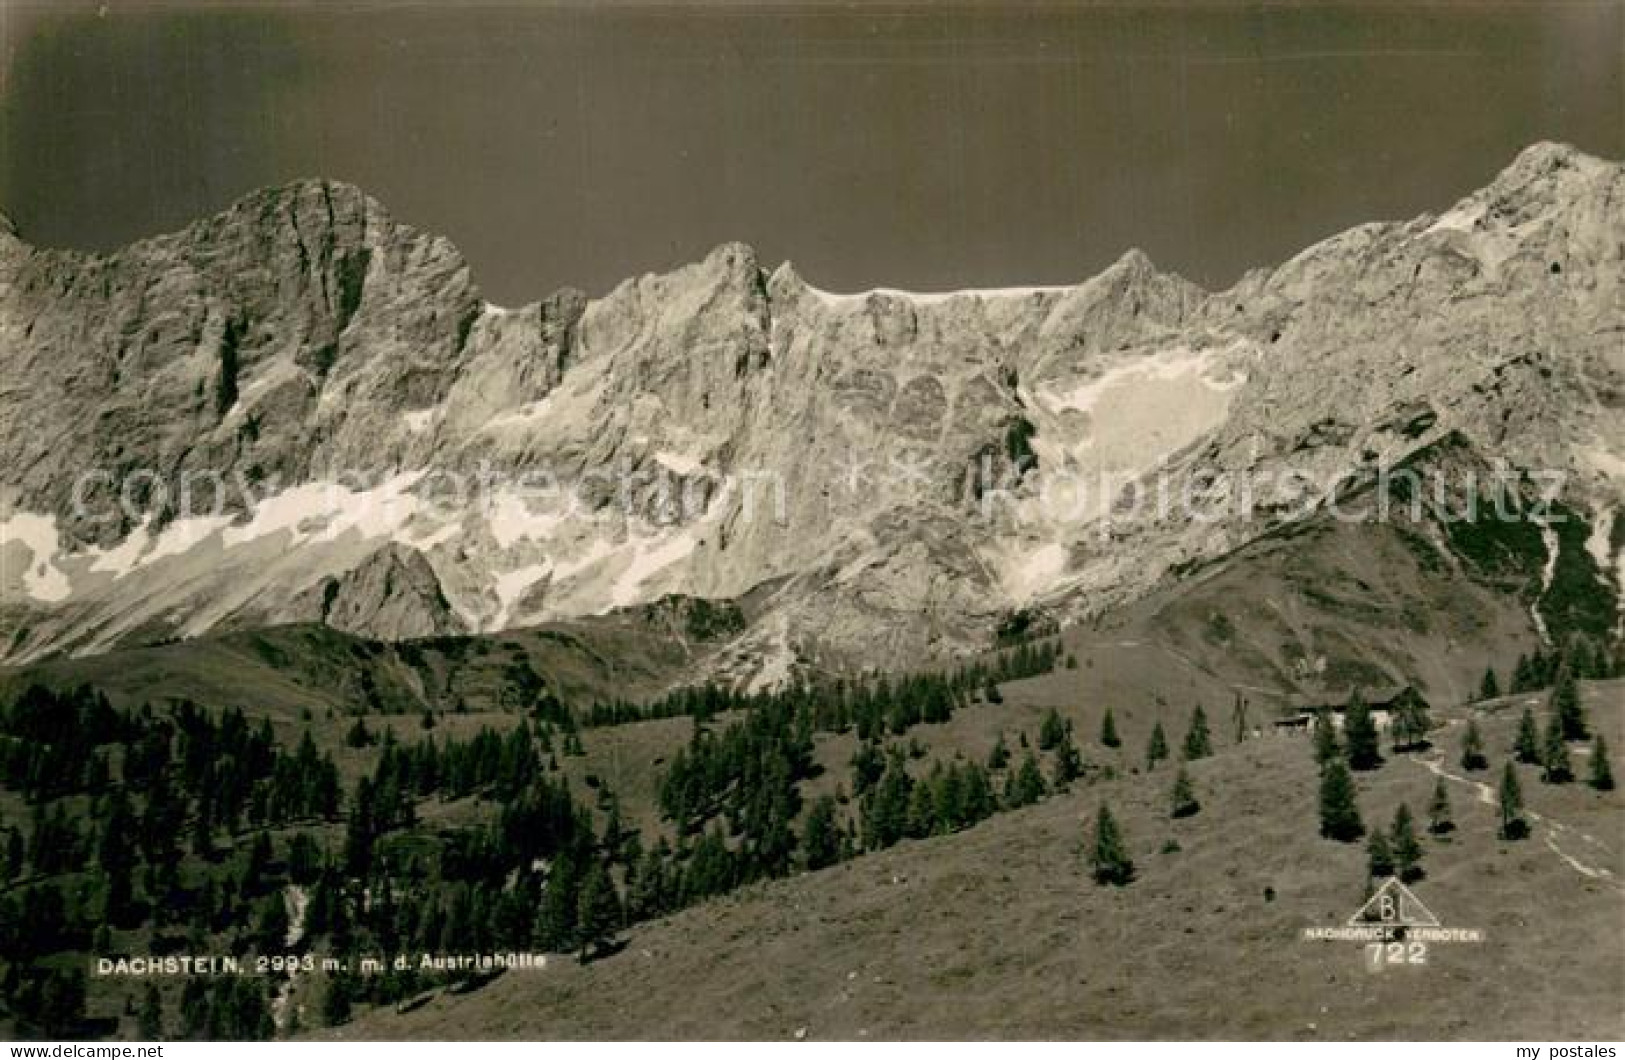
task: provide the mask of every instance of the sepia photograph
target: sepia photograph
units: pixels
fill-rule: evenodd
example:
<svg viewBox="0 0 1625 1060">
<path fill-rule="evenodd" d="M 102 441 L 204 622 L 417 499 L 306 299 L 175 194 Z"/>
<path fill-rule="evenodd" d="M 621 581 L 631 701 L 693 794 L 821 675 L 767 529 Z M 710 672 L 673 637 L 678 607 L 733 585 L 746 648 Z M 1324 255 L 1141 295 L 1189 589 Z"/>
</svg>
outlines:
<svg viewBox="0 0 1625 1060">
<path fill-rule="evenodd" d="M 0 0 L 0 1036 L 11 1057 L 137 1059 L 312 1050 L 382 1056 L 406 1043 L 850 1043 L 1090 1043 L 1107 1057 L 1240 1054 L 1237 1042 L 1321 1055 L 1354 1045 L 1518 1060 L 1620 1060 L 1625 1024 L 1625 436 L 1625 0 Z"/>
</svg>

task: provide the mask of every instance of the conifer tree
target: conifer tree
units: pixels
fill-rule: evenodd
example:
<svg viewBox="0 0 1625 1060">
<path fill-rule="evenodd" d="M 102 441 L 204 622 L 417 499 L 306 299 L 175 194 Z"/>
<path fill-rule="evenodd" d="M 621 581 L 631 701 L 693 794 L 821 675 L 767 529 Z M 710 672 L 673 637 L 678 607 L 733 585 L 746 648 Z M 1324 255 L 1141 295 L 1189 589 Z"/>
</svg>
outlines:
<svg viewBox="0 0 1625 1060">
<path fill-rule="evenodd" d="M 144 988 L 142 1001 L 138 1016 L 138 1035 L 143 1041 L 154 1042 L 161 1041 L 164 1037 L 163 1014 L 161 996 L 156 985 L 149 982 Z"/>
<path fill-rule="evenodd" d="M 1381 765 L 1379 737 L 1375 721 L 1362 695 L 1356 691 L 1351 697 L 1345 709 L 1344 720 L 1344 736 L 1346 756 L 1350 768 L 1359 771 L 1370 771 Z"/>
<path fill-rule="evenodd" d="M 1315 758 L 1318 765 L 1323 768 L 1331 761 L 1343 756 L 1335 724 L 1330 710 L 1324 707 L 1316 712 L 1313 724 L 1313 743 Z"/>
<path fill-rule="evenodd" d="M 1146 758 L 1148 770 L 1154 769 L 1158 763 L 1168 758 L 1169 750 L 1165 733 L 1160 718 L 1154 725 L 1147 747 Z"/>
<path fill-rule="evenodd" d="M 307 832 L 294 832 L 293 839 L 288 840 L 288 878 L 295 883 L 307 886 L 315 881 L 322 865 L 322 850 Z"/>
<path fill-rule="evenodd" d="M 965 763 L 962 770 L 961 795 L 962 824 L 967 825 L 976 823 L 992 815 L 997 808 L 990 777 L 985 769 L 974 763 Z"/>
<path fill-rule="evenodd" d="M 1479 771 L 1487 768 L 1488 762 L 1483 750 L 1482 736 L 1475 719 L 1468 719 L 1462 741 L 1460 763 L 1463 769 L 1470 771 Z"/>
<path fill-rule="evenodd" d="M 1124 886 L 1133 880 L 1135 871 L 1133 863 L 1128 853 L 1120 828 L 1106 805 L 1102 804 L 1098 810 L 1091 856 L 1091 865 L 1094 879 L 1101 885 Z"/>
<path fill-rule="evenodd" d="M 865 846 L 872 851 L 892 846 L 907 833 L 912 780 L 902 766 L 894 760 L 887 768 L 867 806 L 864 820 Z"/>
<path fill-rule="evenodd" d="M 1179 769 L 1171 793 L 1171 817 L 1178 818 L 1191 816 L 1200 811 L 1200 804 L 1195 794 L 1193 785 L 1183 764 Z"/>
<path fill-rule="evenodd" d="M 1368 875 L 1374 878 L 1388 877 L 1394 875 L 1394 862 L 1388 838 L 1381 829 L 1373 829 L 1367 837 Z"/>
<path fill-rule="evenodd" d="M 668 869 L 672 854 L 663 836 L 657 843 L 643 854 L 636 872 L 629 884 L 628 900 L 628 919 L 649 919 L 670 910 L 672 903 L 672 885 Z"/>
<path fill-rule="evenodd" d="M 543 898 L 536 916 L 533 936 L 538 944 L 545 949 L 564 951 L 571 949 L 578 939 L 577 922 L 579 914 L 581 885 L 584 879 L 580 857 L 573 849 L 567 848 L 559 852 L 549 867 Z M 696 856 L 691 860 L 690 867 L 699 861 L 697 845 Z"/>
<path fill-rule="evenodd" d="M 1499 683 L 1493 667 L 1486 667 L 1482 679 L 1478 698 L 1480 702 L 1498 698 L 1500 694 Z"/>
<path fill-rule="evenodd" d="M 909 799 L 904 834 L 910 838 L 926 838 L 934 832 L 938 820 L 933 789 L 933 781 L 941 782 L 940 772 L 925 782 L 915 783 L 912 787 Z"/>
<path fill-rule="evenodd" d="M 264 895 L 257 903 L 253 934 L 256 948 L 260 954 L 274 954 L 279 952 L 284 944 L 290 925 L 285 904 L 280 893 Z"/>
<path fill-rule="evenodd" d="M 1047 793 L 1047 787 L 1034 754 L 1029 750 L 1024 757 L 1021 765 L 1013 776 L 1013 785 L 1014 801 L 1010 804 L 1014 807 L 1030 805 L 1042 799 Z"/>
<path fill-rule="evenodd" d="M 372 743 L 372 735 L 366 726 L 364 717 L 357 716 L 353 724 L 346 735 L 346 745 L 357 749 L 366 747 Z"/>
<path fill-rule="evenodd" d="M 26 846 L 21 831 L 15 828 L 9 828 L 5 849 L 5 874 L 8 879 L 16 879 L 22 874 L 27 859 Z"/>
<path fill-rule="evenodd" d="M 1501 823 L 1499 833 L 1502 839 L 1512 840 L 1523 839 L 1528 835 L 1528 827 L 1522 816 L 1523 811 L 1521 791 L 1515 768 L 1511 762 L 1506 762 L 1499 788 L 1499 806 Z"/>
<path fill-rule="evenodd" d="M 1322 771 L 1320 789 L 1320 832 L 1322 836 L 1344 842 L 1352 841 L 1364 833 L 1357 805 L 1354 783 L 1346 765 L 1341 759 L 1333 759 Z"/>
<path fill-rule="evenodd" d="M 1585 739 L 1589 734 L 1584 711 L 1580 698 L 1574 668 L 1564 664 L 1560 668 L 1552 694 L 1552 706 L 1558 720 L 1562 739 L 1579 741 Z"/>
<path fill-rule="evenodd" d="M 1211 738 L 1208 722 L 1203 708 L 1199 703 L 1194 709 L 1188 731 L 1183 746 L 1183 759 L 1188 762 L 1208 757 L 1212 754 Z"/>
<path fill-rule="evenodd" d="M 98 852 L 98 859 L 107 883 L 104 899 L 104 918 L 111 923 L 123 923 L 131 908 L 133 897 L 132 873 L 135 867 L 135 852 L 131 836 L 134 822 L 124 791 L 120 788 L 115 790 L 111 798 L 107 821 Z"/>
<path fill-rule="evenodd" d="M 1111 707 L 1107 707 L 1103 716 L 1100 735 L 1100 740 L 1103 746 L 1115 749 L 1122 745 L 1116 728 L 1114 714 Z"/>
<path fill-rule="evenodd" d="M 864 742 L 854 753 L 851 760 L 853 772 L 853 793 L 858 796 L 863 796 L 873 789 L 883 776 L 886 768 L 886 760 L 878 743 Z"/>
<path fill-rule="evenodd" d="M 1439 777 L 1436 781 L 1435 789 L 1429 804 L 1429 833 L 1438 836 L 1446 835 L 1455 829 L 1447 789 L 1443 778 Z"/>
<path fill-rule="evenodd" d="M 22 991 L 23 996 L 12 1003 L 17 1015 L 17 1023 L 29 1026 L 32 1032 L 50 1038 L 79 1037 L 85 1016 L 86 982 L 85 972 L 81 968 L 45 969 L 42 979 L 34 979 L 33 989 Z"/>
<path fill-rule="evenodd" d="M 1413 818 L 1407 804 L 1402 802 L 1396 810 L 1391 829 L 1390 844 L 1396 873 L 1403 882 L 1411 882 L 1422 877 L 1421 865 L 1422 849 L 1415 831 Z"/>
<path fill-rule="evenodd" d="M 1390 720 L 1393 745 L 1395 752 L 1421 750 L 1429 746 L 1428 733 L 1431 728 L 1431 721 L 1425 701 L 1417 694 L 1412 693 L 1403 695 L 1393 709 Z"/>
<path fill-rule="evenodd" d="M 600 953 L 613 940 L 621 921 L 621 905 L 613 882 L 601 863 L 594 858 L 587 870 L 578 895 L 577 930 L 580 946 L 579 957 L 580 963 L 586 963 L 594 953 Z"/>
<path fill-rule="evenodd" d="M 836 804 L 833 798 L 826 795 L 816 800 L 811 808 L 805 828 L 803 845 L 807 868 L 814 870 L 834 864 L 839 859 L 840 830 L 836 817 Z"/>
<path fill-rule="evenodd" d="M 1531 658 L 1530 663 L 1533 680 L 1532 689 L 1538 689 L 1552 685 L 1555 681 L 1556 673 L 1560 660 L 1559 654 L 1555 651 L 1550 655 L 1545 654 L 1541 649 L 1537 648 Z"/>
<path fill-rule="evenodd" d="M 1541 761 L 1542 769 L 1542 782 L 1550 784 L 1562 784 L 1573 780 L 1573 771 L 1564 736 L 1562 720 L 1554 712 L 1548 719 L 1543 741 Z"/>
<path fill-rule="evenodd" d="M 1591 761 L 1588 782 L 1591 787 L 1599 791 L 1613 790 L 1615 784 L 1608 758 L 1608 749 L 1602 733 L 1598 732 L 1595 736 L 1591 750 Z"/>
<path fill-rule="evenodd" d="M 1010 754 L 1002 729 L 998 734 L 995 744 L 988 755 L 987 768 L 991 771 L 1002 771 L 1008 766 Z"/>
<path fill-rule="evenodd" d="M 1609 676 L 1610 670 L 1606 650 L 1601 644 L 1595 644 L 1587 638 L 1577 636 L 1571 647 L 1573 657 L 1572 664 L 1575 676 L 1579 679 L 1604 679 Z"/>
<path fill-rule="evenodd" d="M 1510 686 L 1510 691 L 1515 694 L 1532 690 L 1539 685 L 1531 661 L 1527 655 L 1520 654 L 1515 665 L 1513 677 Z"/>
<path fill-rule="evenodd" d="M 1051 708 L 1044 716 L 1040 725 L 1038 746 L 1040 751 L 1047 751 L 1055 749 L 1068 737 L 1068 727 L 1055 709 Z"/>
<path fill-rule="evenodd" d="M 1052 772 L 1052 787 L 1056 790 L 1065 791 L 1073 781 L 1084 774 L 1084 764 L 1079 751 L 1069 734 L 1057 749 Z"/>
<path fill-rule="evenodd" d="M 331 1027 L 338 1026 L 350 1020 L 352 1008 L 351 987 L 347 974 L 340 972 L 329 974 L 323 995 L 321 1012 L 324 1025 Z"/>
<path fill-rule="evenodd" d="M 1520 764 L 1540 764 L 1542 755 L 1539 735 L 1534 715 L 1529 708 L 1525 707 L 1520 719 L 1513 747 L 1514 756 Z"/>
</svg>

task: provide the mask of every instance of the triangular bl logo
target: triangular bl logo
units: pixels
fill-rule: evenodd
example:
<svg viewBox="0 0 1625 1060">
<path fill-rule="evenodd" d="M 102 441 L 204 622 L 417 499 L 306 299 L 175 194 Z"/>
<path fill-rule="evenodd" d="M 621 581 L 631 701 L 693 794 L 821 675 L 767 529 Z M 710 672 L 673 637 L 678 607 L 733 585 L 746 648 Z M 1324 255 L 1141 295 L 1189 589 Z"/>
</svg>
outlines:
<svg viewBox="0 0 1625 1060">
<path fill-rule="evenodd" d="M 1397 879 L 1390 877 L 1347 923 L 1351 926 L 1377 924 L 1400 927 L 1439 927 L 1440 922 L 1414 894 L 1410 889 Z"/>
</svg>

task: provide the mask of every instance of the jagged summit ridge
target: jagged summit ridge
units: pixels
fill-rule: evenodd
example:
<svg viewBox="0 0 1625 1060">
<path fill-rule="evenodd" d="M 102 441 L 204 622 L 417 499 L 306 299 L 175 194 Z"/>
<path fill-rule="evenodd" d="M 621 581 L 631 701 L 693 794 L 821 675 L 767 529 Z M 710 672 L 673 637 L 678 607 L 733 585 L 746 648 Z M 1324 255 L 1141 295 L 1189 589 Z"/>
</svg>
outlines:
<svg viewBox="0 0 1625 1060">
<path fill-rule="evenodd" d="M 1521 151 L 1514 159 L 1491 183 L 1490 188 L 1504 188 L 1524 185 L 1566 170 L 1570 170 L 1593 175 L 1607 168 L 1611 163 L 1566 143 L 1550 141 L 1537 141 Z"/>
<path fill-rule="evenodd" d="M 250 191 L 221 210 L 178 231 L 144 238 L 100 256 L 117 256 L 161 241 L 215 238 L 238 224 L 274 228 L 285 218 L 301 228 L 300 219 L 317 220 L 310 207 L 319 202 L 329 224 L 347 228 L 363 239 L 387 240 L 393 229 L 415 234 L 415 230 L 394 220 L 386 206 L 354 183 L 310 175 Z M 1479 194 L 1512 192 L 1563 179 L 1565 174 L 1593 175 L 1617 165 L 1562 142 L 1539 141 L 1523 149 Z M 1041 284 L 920 292 L 884 287 L 854 293 L 825 292 L 836 298 L 859 298 L 874 293 L 937 300 L 966 295 L 1063 291 L 1078 284 Z M 696 264 L 725 263 L 746 270 L 759 266 L 757 251 L 744 241 L 730 240 L 719 243 Z M 1157 272 L 1155 264 L 1140 248 L 1129 248 L 1103 273 L 1125 268 L 1135 272 Z M 18 227 L 6 211 L 0 209 L 0 233 L 20 238 Z M 772 272 L 788 281 L 801 279 L 793 263 L 787 260 Z"/>
<path fill-rule="evenodd" d="M 1045 474 L 1127 481 L 1158 473 L 1206 483 L 1288 471 L 1309 495 L 1451 429 L 1522 467 L 1564 465 L 1580 503 L 1608 508 L 1625 464 L 1617 410 L 1595 396 L 1620 390 L 1611 338 L 1622 324 L 1621 166 L 1542 144 L 1444 215 L 1356 228 L 1210 294 L 1133 252 L 1076 286 L 926 294 L 880 289 L 846 296 L 819 291 L 786 262 L 768 273 L 750 246 L 724 242 L 695 263 L 629 279 L 599 299 L 568 290 L 511 310 L 487 304 L 451 243 L 397 223 L 359 188 L 308 180 L 257 193 L 181 231 L 97 257 L 29 249 L 11 261 L 0 295 L 0 345 L 15 385 L 0 391 L 0 447 L 8 505 L 0 517 L 0 651 L 13 656 L 97 648 L 160 628 L 179 634 L 308 615 L 324 584 L 350 584 L 342 620 L 358 630 L 493 629 L 638 603 L 672 591 L 726 598 L 775 582 L 773 652 L 878 656 L 970 646 L 1011 607 L 1098 608 L 1135 597 L 1171 570 L 1244 541 L 1259 525 L 1116 516 L 1100 489 L 1070 507 L 1044 502 Z M 248 483 L 217 516 L 187 516 L 169 499 L 133 513 L 120 507 L 117 477 L 81 485 L 84 468 L 123 474 L 152 468 L 166 485 L 192 471 Z M 1039 463 L 985 519 L 966 515 L 965 466 L 1024 446 Z M 752 507 L 744 484 L 766 479 L 782 487 L 769 519 Z M 520 487 L 539 476 L 573 499 L 563 507 Z M 470 487 L 451 504 L 434 496 L 448 478 Z M 410 607 L 378 587 L 410 584 Z"/>
</svg>

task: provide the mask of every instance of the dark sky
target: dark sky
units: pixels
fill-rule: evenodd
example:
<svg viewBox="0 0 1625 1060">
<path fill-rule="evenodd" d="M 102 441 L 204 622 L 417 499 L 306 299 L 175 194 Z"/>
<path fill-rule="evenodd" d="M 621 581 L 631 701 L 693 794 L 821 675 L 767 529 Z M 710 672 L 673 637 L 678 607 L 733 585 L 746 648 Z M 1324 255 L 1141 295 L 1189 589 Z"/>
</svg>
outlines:
<svg viewBox="0 0 1625 1060">
<path fill-rule="evenodd" d="M 120 2 L 0 0 L 0 205 L 35 243 L 100 249 L 179 226 L 263 184 L 318 174 L 360 183 L 404 220 L 455 239 L 489 297 L 519 303 L 569 283 L 598 294 L 624 276 L 693 259 L 728 238 L 752 242 L 769 265 L 790 257 L 809 281 L 837 290 L 883 285 L 928 289 L 1077 281 L 1137 244 L 1162 265 L 1216 287 L 1352 223 L 1440 209 L 1489 178 L 1529 141 L 1558 138 L 1614 159 L 1625 155 L 1625 2 L 1514 4 L 1159 4 L 1137 8 L 1054 4 L 808 4 L 610 5 Z"/>
</svg>

